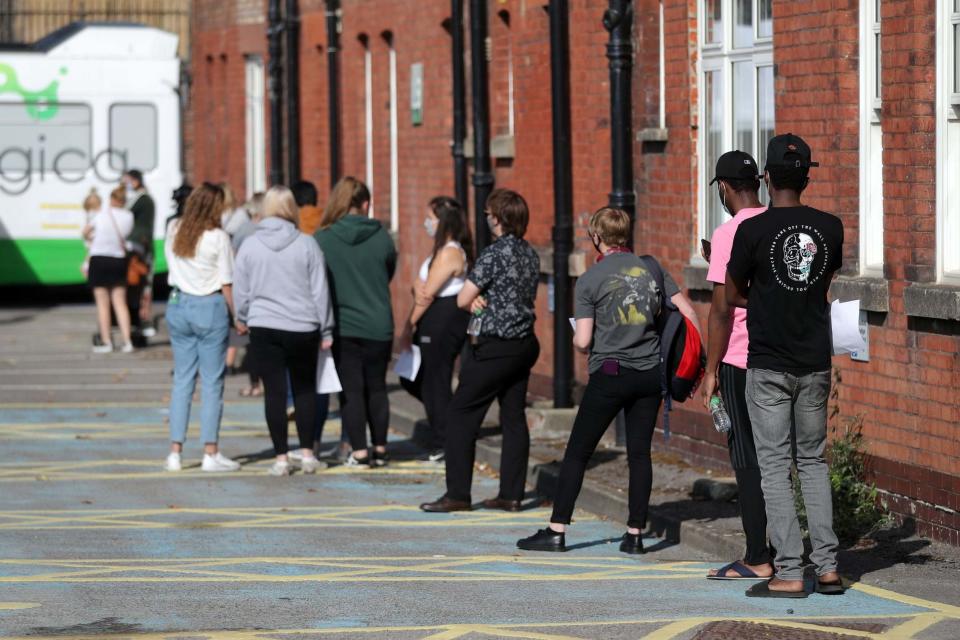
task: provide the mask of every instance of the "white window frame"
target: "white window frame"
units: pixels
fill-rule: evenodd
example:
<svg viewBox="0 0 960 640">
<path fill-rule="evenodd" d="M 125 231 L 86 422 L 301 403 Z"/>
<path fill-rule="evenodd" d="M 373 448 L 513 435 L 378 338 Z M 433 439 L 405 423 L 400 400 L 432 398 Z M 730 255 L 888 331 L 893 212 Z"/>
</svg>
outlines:
<svg viewBox="0 0 960 640">
<path fill-rule="evenodd" d="M 733 47 L 734 29 L 734 0 L 721 0 L 723 23 L 720 44 L 706 42 L 706 22 L 707 0 L 699 0 L 699 15 L 705 19 L 698 20 L 699 33 L 698 38 L 700 52 L 698 74 L 698 142 L 698 230 L 700 237 L 709 239 L 714 229 L 709 227 L 707 198 L 716 197 L 715 189 L 707 188 L 714 168 L 706 166 L 706 135 L 707 131 L 706 114 L 705 82 L 706 73 L 719 70 L 724 124 L 721 145 L 724 150 L 733 150 L 733 107 L 733 64 L 741 62 L 751 62 L 755 69 L 773 66 L 773 54 L 772 37 L 759 38 L 758 3 L 752 2 L 754 38 L 754 47 Z M 766 149 L 757 149 L 758 111 L 756 106 L 757 90 L 757 75 L 756 70 L 753 74 L 754 117 L 754 149 L 748 150 L 762 165 L 761 154 Z M 691 263 L 706 265 L 697 246 L 692 249 Z"/>
<path fill-rule="evenodd" d="M 955 77 L 959 42 L 956 34 L 957 26 L 960 22 L 960 9 L 953 0 L 937 1 L 936 30 L 937 54 L 937 126 L 936 131 L 937 163 L 937 276 L 940 283 L 960 285 L 960 178 L 960 91 L 955 91 Z"/>
<path fill-rule="evenodd" d="M 862 276 L 883 277 L 884 258 L 883 152 L 881 123 L 880 119 L 882 104 L 880 93 L 882 79 L 879 72 L 881 52 L 878 40 L 881 29 L 881 16 L 877 14 L 877 0 L 860 0 L 859 67 L 860 98 L 859 155 L 859 271 Z"/>
<path fill-rule="evenodd" d="M 265 142 L 266 138 L 265 83 L 265 71 L 263 57 L 259 55 L 248 55 L 244 57 L 245 73 L 245 162 L 246 194 L 248 201 L 255 193 L 267 190 Z"/>
<path fill-rule="evenodd" d="M 658 123 L 660 129 L 666 129 L 666 93 L 665 50 L 665 27 L 664 4 L 663 0 L 659 1 L 659 39 L 658 43 L 659 67 L 659 102 Z"/>
<path fill-rule="evenodd" d="M 397 232 L 399 227 L 399 168 L 398 145 L 398 93 L 397 70 L 397 56 L 392 36 L 388 43 L 389 49 L 388 53 L 389 59 L 389 98 L 390 106 L 389 110 L 390 128 L 390 228 L 392 232 Z"/>
<path fill-rule="evenodd" d="M 374 218 L 374 161 L 373 136 L 374 132 L 373 117 L 373 68 L 372 53 L 370 49 L 368 40 L 364 38 L 364 120 L 365 142 L 365 170 L 366 184 L 370 193 L 370 201 L 367 214 L 370 218 Z"/>
</svg>

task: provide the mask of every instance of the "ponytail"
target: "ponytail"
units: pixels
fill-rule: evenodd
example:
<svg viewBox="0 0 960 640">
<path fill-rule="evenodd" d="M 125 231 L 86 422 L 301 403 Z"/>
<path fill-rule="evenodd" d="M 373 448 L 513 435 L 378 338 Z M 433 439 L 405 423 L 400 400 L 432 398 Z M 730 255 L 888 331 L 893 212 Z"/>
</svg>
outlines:
<svg viewBox="0 0 960 640">
<path fill-rule="evenodd" d="M 364 183 L 352 177 L 348 176 L 338 181 L 330 195 L 320 225 L 320 229 L 329 228 L 350 212 L 359 210 L 363 204 L 370 202 L 370 192 Z"/>
</svg>

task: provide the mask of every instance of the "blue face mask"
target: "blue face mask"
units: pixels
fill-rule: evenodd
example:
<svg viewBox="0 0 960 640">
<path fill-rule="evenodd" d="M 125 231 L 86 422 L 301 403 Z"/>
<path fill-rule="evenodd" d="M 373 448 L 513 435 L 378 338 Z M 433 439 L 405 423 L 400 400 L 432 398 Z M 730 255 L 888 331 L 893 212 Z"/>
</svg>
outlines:
<svg viewBox="0 0 960 640">
<path fill-rule="evenodd" d="M 424 221 L 424 227 L 428 236 L 432 238 L 435 237 L 437 230 L 438 226 L 438 222 L 435 218 L 427 217 Z"/>
</svg>

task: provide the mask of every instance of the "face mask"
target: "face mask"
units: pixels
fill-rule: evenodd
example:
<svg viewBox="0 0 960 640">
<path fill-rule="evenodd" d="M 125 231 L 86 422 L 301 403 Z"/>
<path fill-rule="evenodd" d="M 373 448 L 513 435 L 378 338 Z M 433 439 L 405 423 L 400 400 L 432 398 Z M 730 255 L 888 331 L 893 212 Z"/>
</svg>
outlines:
<svg viewBox="0 0 960 640">
<path fill-rule="evenodd" d="M 427 217 L 424 221 L 424 227 L 428 236 L 432 238 L 435 237 L 437 231 L 438 223 L 436 219 Z"/>
<path fill-rule="evenodd" d="M 718 188 L 719 194 L 721 200 L 722 208 L 727 214 L 732 215 L 730 210 L 726 203 L 725 198 L 725 190 L 722 185 L 718 184 Z"/>
<path fill-rule="evenodd" d="M 491 215 L 487 215 L 486 219 L 489 230 L 490 229 L 491 233 L 495 233 L 495 228 L 499 225 L 495 218 Z"/>
<path fill-rule="evenodd" d="M 596 234 L 592 234 L 590 238 L 593 245 L 597 253 L 602 253 L 600 246 L 599 238 Z"/>
</svg>

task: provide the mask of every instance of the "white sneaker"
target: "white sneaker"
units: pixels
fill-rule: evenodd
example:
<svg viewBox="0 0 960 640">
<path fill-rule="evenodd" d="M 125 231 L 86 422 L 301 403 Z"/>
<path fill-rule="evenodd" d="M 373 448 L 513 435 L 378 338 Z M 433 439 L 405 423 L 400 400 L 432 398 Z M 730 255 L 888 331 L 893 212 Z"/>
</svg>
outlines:
<svg viewBox="0 0 960 640">
<path fill-rule="evenodd" d="M 121 347 L 121 352 L 126 354 L 131 353 L 134 351 L 134 347 L 132 343 L 126 343 Z"/>
<path fill-rule="evenodd" d="M 111 342 L 106 344 L 92 346 L 92 352 L 96 354 L 107 354 L 113 352 L 113 346 Z"/>
<path fill-rule="evenodd" d="M 309 457 L 302 457 L 299 466 L 304 474 L 313 474 L 320 470 L 328 469 L 328 463 L 319 460 L 313 456 Z"/>
<path fill-rule="evenodd" d="M 291 465 L 286 461 L 278 461 L 280 460 L 274 462 L 272 466 L 268 469 L 267 474 L 271 476 L 289 476 L 292 472 Z"/>
<path fill-rule="evenodd" d="M 356 458 L 352 451 L 349 455 L 343 464 L 348 467 L 357 467 L 364 466 L 369 467 L 371 459 L 368 449 L 368 457 L 361 459 Z"/>
<path fill-rule="evenodd" d="M 222 453 L 218 452 L 213 455 L 205 454 L 201 466 L 202 471 L 211 472 L 230 472 L 239 470 L 241 465 L 238 463 L 222 455 Z"/>
<path fill-rule="evenodd" d="M 146 338 L 150 338 L 155 337 L 157 333 L 156 329 L 152 326 L 148 325 L 141 330 L 141 335 Z"/>
<path fill-rule="evenodd" d="M 295 463 L 299 464 L 303 459 L 302 449 L 294 449 L 287 452 L 288 459 L 291 463 Z"/>
<path fill-rule="evenodd" d="M 181 457 L 180 453 L 171 452 L 167 457 L 164 464 L 164 471 L 173 472 L 181 471 L 182 467 Z"/>
</svg>

